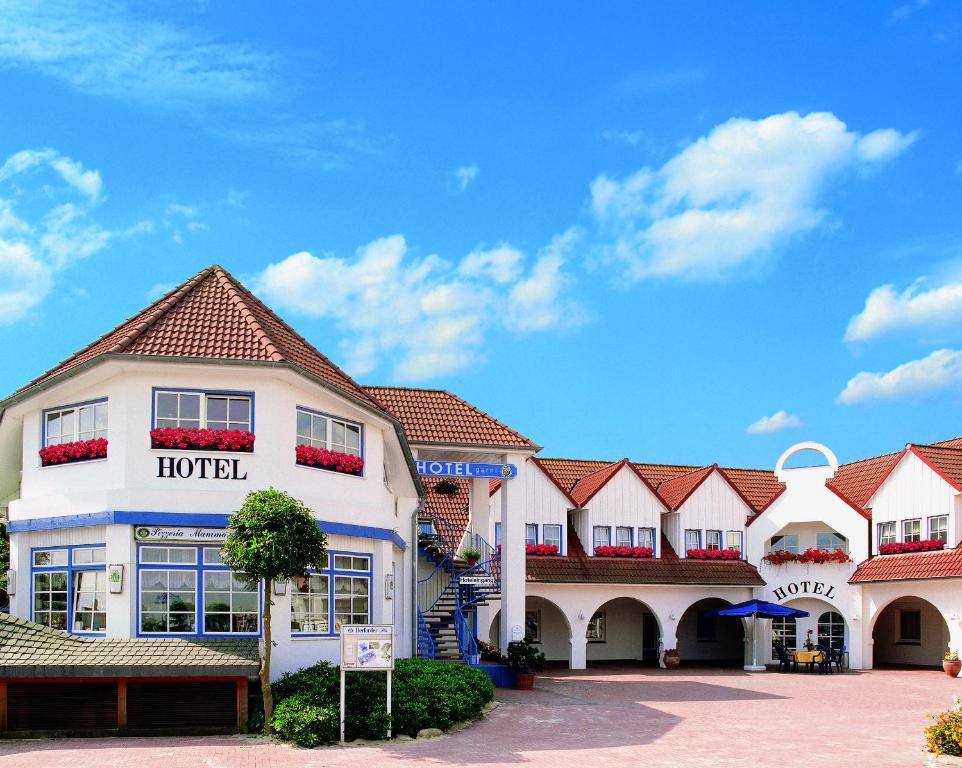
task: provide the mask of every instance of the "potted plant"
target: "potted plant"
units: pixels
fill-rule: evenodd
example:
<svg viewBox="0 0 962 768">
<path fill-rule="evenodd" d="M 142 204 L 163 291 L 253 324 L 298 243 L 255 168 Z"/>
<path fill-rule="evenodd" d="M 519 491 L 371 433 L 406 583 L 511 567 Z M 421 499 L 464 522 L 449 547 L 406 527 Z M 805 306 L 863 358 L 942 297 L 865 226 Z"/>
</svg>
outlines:
<svg viewBox="0 0 962 768">
<path fill-rule="evenodd" d="M 677 648 L 671 648 L 669 649 L 665 649 L 663 657 L 665 667 L 669 669 L 675 669 L 679 668 L 681 659 L 680 657 L 680 653 Z"/>
<path fill-rule="evenodd" d="M 481 556 L 481 551 L 473 547 L 467 547 L 461 553 L 469 566 L 474 566 L 479 560 Z"/>
<path fill-rule="evenodd" d="M 943 669 L 948 676 L 953 678 L 958 677 L 962 668 L 962 660 L 960 660 L 958 652 L 948 648 L 944 654 L 942 663 Z"/>
<path fill-rule="evenodd" d="M 530 636 L 526 636 L 523 641 L 514 641 L 508 644 L 507 655 L 508 665 L 515 674 L 516 688 L 523 690 L 528 690 L 532 688 L 536 673 L 543 670 L 545 663 L 545 655 L 534 645 Z"/>
<path fill-rule="evenodd" d="M 812 638 L 813 634 L 813 629 L 807 630 L 806 638 L 803 644 L 804 649 L 807 651 L 815 651 L 815 645 Z"/>
</svg>

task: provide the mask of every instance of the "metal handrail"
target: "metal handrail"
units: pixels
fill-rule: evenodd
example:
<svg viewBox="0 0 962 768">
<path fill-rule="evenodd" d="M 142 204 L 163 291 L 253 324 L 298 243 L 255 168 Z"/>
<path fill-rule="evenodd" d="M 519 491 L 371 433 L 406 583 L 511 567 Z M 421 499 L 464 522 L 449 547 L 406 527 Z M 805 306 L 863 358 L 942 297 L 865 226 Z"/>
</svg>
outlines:
<svg viewBox="0 0 962 768">
<path fill-rule="evenodd" d="M 436 656 L 436 651 L 435 644 L 424 616 L 420 608 L 417 609 L 417 648 L 419 657 L 434 660 Z"/>
</svg>

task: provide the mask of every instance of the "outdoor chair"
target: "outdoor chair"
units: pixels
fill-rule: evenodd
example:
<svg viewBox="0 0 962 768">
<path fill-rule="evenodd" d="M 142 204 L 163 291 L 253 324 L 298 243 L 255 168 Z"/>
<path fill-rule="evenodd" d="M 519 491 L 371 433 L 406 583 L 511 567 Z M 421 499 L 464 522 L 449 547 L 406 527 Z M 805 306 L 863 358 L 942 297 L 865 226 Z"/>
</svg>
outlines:
<svg viewBox="0 0 962 768">
<path fill-rule="evenodd" d="M 823 644 L 820 643 L 816 645 L 816 650 L 820 652 L 821 656 L 815 661 L 821 673 L 830 673 L 833 671 L 832 666 L 834 659 L 834 654 L 831 648 Z"/>
<path fill-rule="evenodd" d="M 782 643 L 779 642 L 775 644 L 774 648 L 779 661 L 779 672 L 798 671 L 798 664 L 793 654 L 788 651 Z"/>
<path fill-rule="evenodd" d="M 847 649 L 843 643 L 836 643 L 831 650 L 831 663 L 834 663 L 838 671 L 842 673 L 843 667 L 844 657 Z"/>
</svg>

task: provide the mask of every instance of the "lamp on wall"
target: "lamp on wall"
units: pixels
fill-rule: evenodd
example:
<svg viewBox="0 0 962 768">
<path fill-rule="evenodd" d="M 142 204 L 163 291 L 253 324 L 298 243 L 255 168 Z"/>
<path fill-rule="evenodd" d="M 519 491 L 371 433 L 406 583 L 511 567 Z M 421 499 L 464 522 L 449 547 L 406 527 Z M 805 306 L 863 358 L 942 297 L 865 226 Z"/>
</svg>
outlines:
<svg viewBox="0 0 962 768">
<path fill-rule="evenodd" d="M 273 594 L 276 596 L 282 596 L 286 595 L 288 582 L 287 580 L 275 580 L 273 583 Z"/>
<path fill-rule="evenodd" d="M 8 594 L 12 596 L 16 594 L 16 572 L 13 568 L 6 570 L 6 575 L 7 585 L 6 590 Z"/>
<path fill-rule="evenodd" d="M 582 621 L 586 618 L 584 611 L 581 609 L 579 609 L 578 614 L 578 619 Z"/>
<path fill-rule="evenodd" d="M 668 619 L 673 622 L 676 621 L 676 616 L 673 610 L 668 615 Z"/>
</svg>

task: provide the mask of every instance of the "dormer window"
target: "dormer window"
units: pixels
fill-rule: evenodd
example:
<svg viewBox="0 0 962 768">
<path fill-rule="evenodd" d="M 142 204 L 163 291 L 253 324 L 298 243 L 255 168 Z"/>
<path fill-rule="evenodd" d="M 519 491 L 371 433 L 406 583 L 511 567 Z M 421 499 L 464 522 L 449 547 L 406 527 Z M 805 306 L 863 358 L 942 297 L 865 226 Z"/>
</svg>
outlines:
<svg viewBox="0 0 962 768">
<path fill-rule="evenodd" d="M 797 534 L 786 534 L 772 537 L 770 551 L 786 551 L 797 555 L 799 551 L 799 538 Z"/>
<path fill-rule="evenodd" d="M 361 456 L 361 425 L 342 419 L 302 407 L 297 407 L 297 444 L 358 456 Z"/>
<path fill-rule="evenodd" d="M 848 552 L 848 542 L 846 538 L 834 532 L 818 532 L 816 535 L 816 547 L 820 550 L 833 552 L 840 549 L 844 552 Z"/>
<path fill-rule="evenodd" d="M 173 428 L 252 431 L 252 395 L 248 393 L 209 392 L 188 390 L 155 390 L 154 428 Z"/>
</svg>

